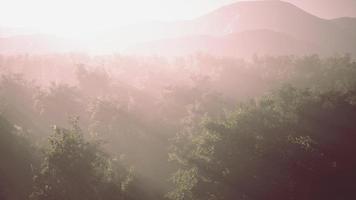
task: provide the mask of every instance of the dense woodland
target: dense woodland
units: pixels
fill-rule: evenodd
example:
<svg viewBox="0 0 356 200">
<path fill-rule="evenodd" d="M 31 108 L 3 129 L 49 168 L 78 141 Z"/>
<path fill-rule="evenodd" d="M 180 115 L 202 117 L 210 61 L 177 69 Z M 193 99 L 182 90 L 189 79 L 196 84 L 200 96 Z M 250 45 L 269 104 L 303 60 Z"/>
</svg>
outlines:
<svg viewBox="0 0 356 200">
<path fill-rule="evenodd" d="M 313 55 L 301 57 L 291 56 L 255 56 L 248 60 L 199 54 L 171 59 L 156 57 L 139 57 L 118 55 L 102 56 L 93 56 L 78 54 L 30 55 L 0 56 L 0 199 L 11 200 L 155 200 L 163 199 L 180 200 L 263 200 L 267 199 L 296 200 L 356 199 L 356 156 L 356 62 L 348 55 L 323 58 Z"/>
</svg>

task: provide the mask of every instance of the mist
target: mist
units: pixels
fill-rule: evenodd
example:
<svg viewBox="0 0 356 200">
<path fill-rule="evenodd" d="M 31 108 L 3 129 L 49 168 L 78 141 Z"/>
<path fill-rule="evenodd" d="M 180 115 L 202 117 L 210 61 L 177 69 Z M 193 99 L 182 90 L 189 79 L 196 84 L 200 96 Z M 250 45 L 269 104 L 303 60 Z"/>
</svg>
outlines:
<svg viewBox="0 0 356 200">
<path fill-rule="evenodd" d="M 356 138 L 356 62 L 355 58 L 356 20 L 352 16 L 351 2 L 322 2 L 324 7 L 317 1 L 236 1 L 207 2 L 197 1 L 189 3 L 150 1 L 143 3 L 149 11 L 136 12 L 135 5 L 121 1 L 126 13 L 138 15 L 125 21 L 124 17 L 115 22 L 119 15 L 111 15 L 115 10 L 113 2 L 67 2 L 54 4 L 38 1 L 26 4 L 32 12 L 43 2 L 45 13 L 28 13 L 28 22 L 37 23 L 42 32 L 35 28 L 9 28 L 4 25 L 15 25 L 27 15 L 16 12 L 17 18 L 0 20 L 0 200 L 15 200 L 225 200 L 295 199 L 316 200 L 352 199 L 356 197 L 354 181 L 356 162 L 354 154 Z M 67 14 L 49 13 L 53 5 L 60 5 L 58 11 L 72 5 Z M 16 11 L 17 5 L 4 2 L 10 11 Z M 77 7 L 90 6 L 78 17 Z M 177 9 L 172 15 L 168 12 L 173 6 Z M 178 14 L 188 6 L 192 7 L 185 13 Z M 346 7 L 351 9 L 347 12 L 339 12 Z M 156 9 L 158 15 L 148 15 Z M 106 11 L 108 15 L 95 17 Z M 54 15 L 58 21 L 50 21 Z M 141 19 L 156 19 L 150 22 Z M 86 24 L 80 19 L 87 18 Z"/>
</svg>

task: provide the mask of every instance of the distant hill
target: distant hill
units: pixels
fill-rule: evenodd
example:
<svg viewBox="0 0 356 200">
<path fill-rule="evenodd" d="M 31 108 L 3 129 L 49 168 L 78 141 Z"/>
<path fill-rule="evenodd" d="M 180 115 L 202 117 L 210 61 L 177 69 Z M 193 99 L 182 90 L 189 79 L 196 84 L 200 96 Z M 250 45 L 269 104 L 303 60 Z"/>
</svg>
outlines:
<svg viewBox="0 0 356 200">
<path fill-rule="evenodd" d="M 351 35 L 356 33 L 356 18 L 346 17 L 342 17 L 344 18 L 338 18 L 331 20 L 337 26 L 345 31 L 349 31 Z"/>
<path fill-rule="evenodd" d="M 91 49 L 107 48 L 120 49 L 124 46 L 130 46 L 126 52 L 137 54 L 181 55 L 193 53 L 199 51 L 224 56 L 248 56 L 252 54 L 268 54 L 272 55 L 317 53 L 323 55 L 329 55 L 349 53 L 356 56 L 356 25 L 356 18 L 323 19 L 315 16 L 290 3 L 272 0 L 270 1 L 242 1 L 222 7 L 195 19 L 182 21 L 142 23 L 126 27 L 98 38 L 95 44 L 89 44 Z M 25 35 L 27 36 L 5 37 L 0 38 L 0 53 L 23 53 L 76 51 L 85 49 L 82 45 L 75 42 L 49 36 L 37 35 Z M 101 47 L 95 46 L 102 43 Z"/>
<path fill-rule="evenodd" d="M 307 12 L 312 13 L 317 16 L 328 19 L 331 19 L 343 17 L 356 17 L 356 1 L 354 0 L 286 0 L 291 3 L 292 3 L 297 6 L 306 10 Z"/>
<path fill-rule="evenodd" d="M 242 34 L 235 34 L 233 45 L 242 46 L 238 44 L 244 43 L 247 47 L 245 51 L 255 50 L 262 53 L 269 53 L 288 54 L 292 52 L 300 52 L 304 53 L 311 52 L 330 55 L 337 53 L 356 53 L 356 46 L 350 41 L 356 41 L 356 32 L 353 24 L 353 20 L 348 19 L 330 20 L 322 19 L 306 12 L 290 3 L 279 1 L 247 1 L 243 2 L 238 2 L 218 9 L 212 12 L 193 20 L 179 23 L 175 23 L 180 31 L 183 38 L 178 37 L 176 42 L 169 40 L 164 40 L 171 44 L 174 43 L 179 53 L 184 49 L 191 51 L 186 44 L 188 40 L 192 42 L 190 46 L 198 46 L 195 44 L 204 40 L 205 46 L 212 46 L 222 48 L 226 45 L 216 45 L 216 38 L 211 37 L 210 40 L 206 37 L 191 37 L 187 40 L 187 35 L 202 35 L 220 37 L 236 33 Z M 164 52 L 162 41 L 156 43 L 150 43 L 150 47 L 161 47 L 160 49 Z M 166 31 L 161 37 L 171 37 L 170 31 L 172 24 L 167 26 Z M 244 32 L 253 33 L 251 36 L 248 36 L 243 39 L 237 37 L 242 37 Z M 221 49 L 217 52 L 230 52 L 230 50 L 225 49 Z M 299 50 L 303 47 L 308 47 L 305 52 Z M 295 41 L 301 44 L 296 46 Z M 285 44 L 290 44 L 287 49 Z M 168 51 L 173 51 L 172 46 Z M 194 42 L 193 38 L 199 40 Z M 203 51 L 212 52 L 206 49 Z M 165 29 L 160 27 L 161 31 Z M 242 49 L 236 52 L 242 52 Z M 222 42 L 220 38 L 219 42 Z"/>
<path fill-rule="evenodd" d="M 252 31 L 246 31 L 228 34 L 223 36 L 215 36 L 205 35 L 189 36 L 173 39 L 167 39 L 144 43 L 140 45 L 135 46 L 128 51 L 128 52 L 148 55 L 181 56 L 198 52 L 221 56 L 228 56 L 249 57 L 255 54 L 264 55 L 290 55 L 294 54 L 297 55 L 318 53 L 319 49 L 317 45 L 296 39 L 286 34 L 268 30 L 254 30 Z"/>
<path fill-rule="evenodd" d="M 74 41 L 52 36 L 49 35 L 32 34 L 28 35 L 20 35 L 4 37 L 0 37 L 0 54 L 20 54 L 27 53 L 36 54 L 59 53 L 63 52 L 80 51 L 84 51 L 84 46 Z"/>
</svg>

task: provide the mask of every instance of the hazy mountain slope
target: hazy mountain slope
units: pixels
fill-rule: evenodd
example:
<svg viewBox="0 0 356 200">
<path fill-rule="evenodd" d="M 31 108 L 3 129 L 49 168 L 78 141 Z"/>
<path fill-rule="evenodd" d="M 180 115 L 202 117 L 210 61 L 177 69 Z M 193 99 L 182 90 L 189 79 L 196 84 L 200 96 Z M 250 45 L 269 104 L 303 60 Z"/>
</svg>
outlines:
<svg viewBox="0 0 356 200">
<path fill-rule="evenodd" d="M 184 54 L 200 50 L 219 55 L 224 54 L 228 55 L 243 54 L 251 55 L 250 51 L 256 51 L 255 53 L 283 54 L 300 53 L 305 54 L 311 52 L 326 55 L 332 55 L 336 53 L 351 53 L 356 55 L 356 46 L 353 41 L 356 41 L 356 24 L 354 18 L 345 18 L 330 20 L 320 18 L 306 12 L 290 3 L 271 0 L 273 1 L 244 1 L 225 6 L 205 15 L 192 20 L 169 22 L 156 22 L 132 25 L 99 38 L 89 47 L 96 50 L 102 48 L 123 49 L 123 46 L 129 46 L 135 43 L 142 44 L 129 49 L 145 49 L 137 52 L 146 52 L 150 50 L 157 54 L 167 54 L 167 52 L 179 52 Z M 53 38 L 27 36 L 25 37 L 10 37 L 0 39 L 0 52 L 27 52 L 32 53 L 50 51 L 60 52 L 78 50 L 77 45 L 73 45 L 74 42 Z M 235 39 L 229 42 L 232 33 Z M 248 31 L 251 35 L 244 36 Z M 101 48 L 97 44 L 103 44 Z"/>
<path fill-rule="evenodd" d="M 289 2 L 305 10 L 310 13 L 312 13 L 318 16 L 323 18 L 330 19 L 344 17 L 356 17 L 356 1 L 354 0 L 286 0 Z"/>
<path fill-rule="evenodd" d="M 349 22 L 348 25 L 342 25 L 344 22 L 337 23 L 333 20 L 322 19 L 310 14 L 295 6 L 289 3 L 281 1 L 248 1 L 244 2 L 238 2 L 218 9 L 208 14 L 193 20 L 179 23 L 176 27 L 184 37 L 177 37 L 176 41 L 171 40 L 165 40 L 149 44 L 150 48 L 145 48 L 159 54 L 158 50 L 172 52 L 175 47 L 178 53 L 189 52 L 200 50 L 215 54 L 224 54 L 231 55 L 231 45 L 225 45 L 226 38 L 222 39 L 221 38 L 207 37 L 208 35 L 213 36 L 221 37 L 233 33 L 253 32 L 253 35 L 242 36 L 246 34 L 235 34 L 232 44 L 236 45 L 234 52 L 251 55 L 251 51 L 273 54 L 309 53 L 311 52 L 326 55 L 331 55 L 337 53 L 356 53 L 356 47 L 351 41 L 355 41 L 356 31 L 351 28 L 344 28 L 348 26 L 354 27 Z M 167 30 L 161 37 L 172 37 L 168 30 L 173 30 L 171 23 L 165 29 L 161 27 L 160 30 Z M 187 35 L 207 35 L 207 36 L 191 37 L 187 37 Z M 255 31 L 257 30 L 270 30 L 268 31 Z M 301 45 L 295 44 L 301 41 Z"/>
<path fill-rule="evenodd" d="M 348 31 L 356 37 L 356 18 L 346 17 L 342 17 L 344 18 L 338 18 L 331 20 L 332 22 L 340 28 L 346 31 Z"/>
<path fill-rule="evenodd" d="M 300 36 L 305 35 L 305 27 L 314 27 L 313 29 L 320 28 L 323 26 L 327 26 L 326 21 L 309 14 L 289 3 L 278 1 L 243 1 L 220 8 L 195 20 L 195 22 L 202 32 L 208 32 L 216 34 L 223 34 L 241 31 L 259 29 L 270 29 L 282 32 L 292 32 L 296 35 Z"/>
<path fill-rule="evenodd" d="M 308 13 L 293 5 L 292 4 L 280 1 L 254 1 L 250 2 L 241 2 L 223 7 L 207 15 L 201 17 L 195 20 L 200 33 L 226 34 L 227 33 L 259 29 L 267 29 L 288 34 L 296 38 L 307 41 L 320 44 L 327 49 L 335 49 L 342 51 L 354 51 L 355 49 L 349 42 L 352 36 L 331 21 L 319 18 Z"/>
<path fill-rule="evenodd" d="M 296 39 L 286 34 L 268 30 L 255 30 L 253 31 L 247 31 L 236 33 L 228 34 L 224 36 L 211 36 L 205 35 L 181 37 L 182 38 L 160 40 L 152 42 L 145 43 L 134 47 L 129 50 L 131 53 L 151 55 L 150 54 L 174 56 L 175 55 L 185 55 L 200 52 L 211 54 L 213 55 L 226 56 L 249 57 L 255 54 L 264 55 L 279 55 L 294 54 L 298 55 L 315 53 L 319 51 L 318 46 L 313 44 Z"/>
<path fill-rule="evenodd" d="M 46 35 L 19 35 L 17 36 L 4 37 L 0 38 L 0 53 L 5 54 L 29 53 L 34 54 L 51 53 L 64 52 L 79 51 L 84 50 L 83 46 L 77 42 L 52 36 Z"/>
</svg>

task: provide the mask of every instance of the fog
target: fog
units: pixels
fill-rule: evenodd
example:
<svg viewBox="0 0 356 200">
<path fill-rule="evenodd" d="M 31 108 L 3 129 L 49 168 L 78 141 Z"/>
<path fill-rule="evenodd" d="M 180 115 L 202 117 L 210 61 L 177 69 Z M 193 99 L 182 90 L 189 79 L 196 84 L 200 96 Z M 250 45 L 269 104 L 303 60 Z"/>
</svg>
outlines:
<svg viewBox="0 0 356 200">
<path fill-rule="evenodd" d="M 315 16 L 290 3 L 279 1 L 253 1 L 230 4 L 226 1 L 225 6 L 190 20 L 130 25 L 124 31 L 135 43 L 128 46 L 124 52 L 115 50 L 103 51 L 101 47 L 119 49 L 123 48 L 123 43 L 115 42 L 109 38 L 99 47 L 88 41 L 73 39 L 68 40 L 50 35 L 34 35 L 22 29 L 5 29 L 0 39 L 0 200 L 122 200 L 237 200 L 290 199 L 317 200 L 352 199 L 356 197 L 354 182 L 356 160 L 354 155 L 356 138 L 356 50 L 352 42 L 356 35 L 354 18 L 327 19 Z M 117 35 L 115 41 L 128 39 Z M 133 29 L 138 35 L 130 34 Z"/>
</svg>

